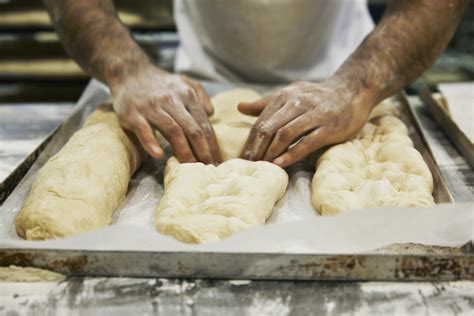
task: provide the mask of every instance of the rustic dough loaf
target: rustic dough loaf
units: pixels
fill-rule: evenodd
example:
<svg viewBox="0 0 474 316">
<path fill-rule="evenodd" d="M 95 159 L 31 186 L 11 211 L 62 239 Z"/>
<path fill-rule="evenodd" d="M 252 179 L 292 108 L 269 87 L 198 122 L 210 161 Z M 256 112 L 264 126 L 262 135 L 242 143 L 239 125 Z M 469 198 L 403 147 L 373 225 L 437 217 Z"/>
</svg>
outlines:
<svg viewBox="0 0 474 316">
<path fill-rule="evenodd" d="M 372 111 L 369 121 L 352 141 L 333 146 L 324 153 L 317 162 L 315 174 L 312 181 L 312 204 L 321 215 L 332 215 L 348 209 L 365 208 L 384 206 L 401 206 L 412 207 L 430 205 L 434 204 L 432 195 L 433 187 L 433 180 L 429 169 L 421 155 L 414 147 L 405 124 L 399 119 L 396 105 L 387 100 L 376 107 Z"/>
<path fill-rule="evenodd" d="M 92 230 L 108 225 L 111 221 L 112 215 L 126 194 L 129 180 L 132 175 L 139 166 L 143 155 L 134 143 L 121 128 L 116 115 L 109 105 L 98 109 L 90 115 L 82 129 L 75 133 L 59 152 L 50 159 L 39 172 L 33 184 L 30 192 L 16 219 L 16 230 L 21 237 L 35 240 L 57 238 L 73 235 Z"/>
<path fill-rule="evenodd" d="M 12 265 L 6 267 L 0 267 L 0 282 L 57 282 L 61 281 L 66 278 L 64 275 L 48 270 L 30 267 L 20 267 Z"/>
<path fill-rule="evenodd" d="M 288 182 L 288 177 L 285 171 L 276 165 L 266 162 L 253 162 L 235 158 L 239 156 L 249 134 L 251 128 L 256 118 L 242 114 L 236 109 L 239 101 L 253 101 L 259 99 L 260 95 L 255 91 L 247 89 L 235 89 L 216 95 L 212 100 L 214 108 L 214 114 L 211 119 L 225 162 L 217 167 L 200 163 L 193 163 L 181 164 L 174 158 L 169 159 L 165 172 L 165 192 L 156 211 L 156 226 L 157 230 L 184 242 L 193 243 L 200 243 L 220 239 L 252 226 L 263 224 L 270 215 L 275 204 L 285 193 Z"/>
<path fill-rule="evenodd" d="M 270 215 L 275 204 L 285 193 L 288 182 L 288 177 L 285 171 L 272 163 L 260 161 L 255 162 L 239 159 L 230 159 L 218 166 L 195 163 L 180 163 L 173 157 L 167 162 L 164 181 L 165 192 L 156 211 L 156 229 L 162 233 L 188 243 L 199 243 L 218 240 L 237 232 L 253 226 L 263 224 Z"/>
</svg>

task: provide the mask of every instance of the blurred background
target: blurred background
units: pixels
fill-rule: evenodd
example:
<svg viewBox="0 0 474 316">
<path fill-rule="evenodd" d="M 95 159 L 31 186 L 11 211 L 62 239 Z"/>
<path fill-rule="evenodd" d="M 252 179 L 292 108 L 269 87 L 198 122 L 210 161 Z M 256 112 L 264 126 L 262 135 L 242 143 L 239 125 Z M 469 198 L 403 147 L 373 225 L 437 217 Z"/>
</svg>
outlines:
<svg viewBox="0 0 474 316">
<path fill-rule="evenodd" d="M 0 0 L 0 103 L 25 102 L 45 102 L 76 101 L 89 79 L 88 75 L 83 72 L 76 63 L 67 56 L 50 22 L 49 17 L 40 0 Z M 131 29 L 137 41 L 148 54 L 164 68 L 171 70 L 175 51 L 178 44 L 178 40 L 172 16 L 172 0 L 115 0 L 115 4 L 118 9 L 121 20 Z"/>
<path fill-rule="evenodd" d="M 66 55 L 51 25 L 47 14 L 40 0 L 0 0 L 0 103 L 30 102 L 75 102 L 90 78 Z M 163 69 L 172 70 L 175 51 L 179 41 L 172 16 L 172 0 L 116 0 L 115 4 L 124 23 L 130 27 L 136 40 Z M 463 81 L 474 80 L 474 7 L 472 1 L 463 21 L 447 50 L 431 69 L 424 74 L 423 79 L 429 82 Z M 375 21 L 379 20 L 385 10 L 386 2 L 370 0 L 369 9 Z"/>
</svg>

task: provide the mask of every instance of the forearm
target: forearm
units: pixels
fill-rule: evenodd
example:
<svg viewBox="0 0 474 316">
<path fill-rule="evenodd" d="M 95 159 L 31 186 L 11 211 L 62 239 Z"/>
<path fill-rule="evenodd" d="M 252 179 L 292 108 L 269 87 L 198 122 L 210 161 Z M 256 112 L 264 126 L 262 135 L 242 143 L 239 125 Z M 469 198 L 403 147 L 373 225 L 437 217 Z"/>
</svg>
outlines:
<svg viewBox="0 0 474 316">
<path fill-rule="evenodd" d="M 157 140 L 154 131 L 158 130 L 167 140 L 173 149 L 174 155 L 182 162 L 191 162 L 200 161 L 207 164 L 212 163 L 216 164 L 222 161 L 218 144 L 208 117 L 212 112 L 212 105 L 202 85 L 184 76 L 170 74 L 154 66 L 133 39 L 126 27 L 120 22 L 111 0 L 43 0 L 47 7 L 57 31 L 68 53 L 80 64 L 82 68 L 109 86 L 113 100 L 113 106 L 122 127 L 134 133 L 144 148 L 152 157 L 161 158 L 165 155 Z"/>
<path fill-rule="evenodd" d="M 422 74 L 436 59 L 446 47 L 462 17 L 464 11 L 468 4 L 469 0 L 415 0 L 391 0 L 387 12 L 381 21 L 336 73 L 333 79 L 345 81 L 355 92 L 357 96 L 372 106 L 394 93 Z"/>
<path fill-rule="evenodd" d="M 68 0 L 44 0 L 52 21 L 67 51 L 84 70 L 110 86 L 122 80 L 142 68 L 150 65 L 149 59 L 133 39 L 128 30 L 120 21 L 111 0 L 86 0 L 82 1 Z"/>
</svg>

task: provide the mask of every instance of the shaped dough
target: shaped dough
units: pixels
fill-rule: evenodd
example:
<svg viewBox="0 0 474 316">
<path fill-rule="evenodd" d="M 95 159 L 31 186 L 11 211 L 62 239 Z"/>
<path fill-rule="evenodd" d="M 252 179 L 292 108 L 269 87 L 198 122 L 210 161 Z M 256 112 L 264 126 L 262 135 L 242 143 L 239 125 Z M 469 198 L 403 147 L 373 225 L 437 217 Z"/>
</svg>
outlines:
<svg viewBox="0 0 474 316">
<path fill-rule="evenodd" d="M 326 151 L 317 162 L 316 171 L 312 181 L 312 204 L 321 215 L 333 215 L 348 209 L 365 208 L 384 206 L 401 206 L 412 207 L 430 205 L 434 204 L 432 195 L 433 187 L 433 180 L 429 169 L 421 155 L 414 147 L 404 123 L 395 116 L 399 114 L 394 103 L 386 101 L 375 107 L 372 112 L 369 121 L 352 141 L 333 146 Z"/>
<path fill-rule="evenodd" d="M 66 278 L 64 275 L 48 270 L 30 267 L 20 267 L 12 265 L 6 267 L 0 267 L 0 282 L 58 282 Z"/>
<path fill-rule="evenodd" d="M 138 148 L 121 128 L 116 115 L 110 107 L 97 109 L 87 120 L 84 127 L 73 135 L 60 151 L 49 160 L 39 172 L 32 186 L 31 190 L 16 219 L 16 230 L 21 237 L 35 240 L 57 238 L 73 235 L 92 230 L 108 225 L 111 221 L 112 215 L 126 194 L 129 180 L 132 175 L 141 163 L 142 155 Z"/>
<path fill-rule="evenodd" d="M 210 120 L 215 132 L 222 154 L 223 160 L 239 157 L 240 153 L 244 146 L 250 132 L 250 130 L 257 118 L 240 113 L 237 108 L 238 102 L 249 102 L 257 100 L 261 97 L 258 93 L 252 90 L 240 88 L 221 93 L 212 98 L 212 102 L 214 109 L 214 113 Z"/>
<path fill-rule="evenodd" d="M 252 226 L 263 224 L 270 215 L 275 204 L 285 193 L 288 182 L 288 177 L 285 171 L 272 163 L 264 162 L 255 162 L 238 159 L 231 159 L 239 156 L 249 134 L 251 128 L 256 118 L 241 114 L 237 109 L 238 102 L 258 100 L 260 96 L 257 92 L 247 89 L 236 89 L 216 95 L 212 100 L 214 108 L 214 114 L 211 119 L 225 162 L 217 167 L 200 163 L 193 163 L 181 164 L 174 158 L 169 159 L 165 172 L 165 192 L 156 211 L 156 226 L 157 230 L 184 242 L 193 243 L 200 243 L 220 239 Z"/>
<path fill-rule="evenodd" d="M 165 192 L 156 211 L 156 229 L 162 233 L 188 243 L 199 243 L 218 240 L 237 232 L 253 226 L 263 224 L 270 215 L 275 204 L 285 193 L 288 182 L 288 177 L 285 171 L 272 163 L 260 161 L 255 162 L 239 159 L 231 159 L 218 166 L 195 163 L 180 163 L 173 157 L 167 162 L 164 181 Z"/>
</svg>

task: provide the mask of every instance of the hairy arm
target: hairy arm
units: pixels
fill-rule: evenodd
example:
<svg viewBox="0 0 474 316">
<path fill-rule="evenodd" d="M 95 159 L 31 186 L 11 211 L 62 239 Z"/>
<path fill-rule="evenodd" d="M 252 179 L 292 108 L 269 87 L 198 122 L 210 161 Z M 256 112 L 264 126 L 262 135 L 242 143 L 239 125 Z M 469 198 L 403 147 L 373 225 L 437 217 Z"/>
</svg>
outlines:
<svg viewBox="0 0 474 316">
<path fill-rule="evenodd" d="M 288 166 L 303 158 L 313 151 L 324 146 L 345 141 L 354 135 L 365 123 L 373 107 L 381 101 L 399 90 L 425 71 L 444 50 L 458 25 L 468 4 L 469 0 L 391 0 L 386 13 L 380 22 L 334 75 L 320 83 L 296 82 L 263 99 L 253 102 L 239 104 L 239 109 L 245 114 L 260 115 L 251 132 L 242 154 L 244 158 L 255 160 L 266 159 L 282 166 Z"/>
<path fill-rule="evenodd" d="M 150 62 L 146 55 L 132 38 L 128 29 L 121 23 L 111 0 L 86 0 L 82 1 L 62 0 L 44 0 L 52 21 L 67 52 L 81 66 L 83 70 L 105 83 L 109 86 L 144 67 L 149 66 Z"/>
<path fill-rule="evenodd" d="M 378 25 L 365 39 L 358 48 L 338 70 L 335 76 L 348 83 L 352 82 L 360 87 L 356 87 L 360 92 L 372 94 L 374 99 L 369 103 L 373 106 L 382 100 L 396 92 L 418 77 L 428 68 L 445 49 L 453 35 L 470 0 L 392 0 L 389 4 L 387 11 Z"/>
<path fill-rule="evenodd" d="M 220 151 L 212 128 L 207 117 L 213 110 L 208 96 L 200 84 L 186 77 L 171 74 L 154 66 L 132 37 L 127 28 L 121 23 L 111 0 L 43 0 L 49 12 L 52 21 L 67 51 L 85 71 L 107 84 L 110 89 L 115 110 L 122 126 L 134 132 L 147 152 L 154 157 L 162 157 L 163 153 L 153 133 L 153 129 L 159 130 L 172 146 L 174 153 L 181 162 L 200 161 L 206 163 L 217 163 L 221 161 Z"/>
</svg>

